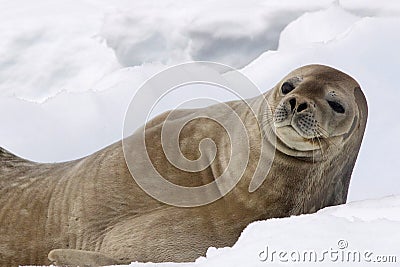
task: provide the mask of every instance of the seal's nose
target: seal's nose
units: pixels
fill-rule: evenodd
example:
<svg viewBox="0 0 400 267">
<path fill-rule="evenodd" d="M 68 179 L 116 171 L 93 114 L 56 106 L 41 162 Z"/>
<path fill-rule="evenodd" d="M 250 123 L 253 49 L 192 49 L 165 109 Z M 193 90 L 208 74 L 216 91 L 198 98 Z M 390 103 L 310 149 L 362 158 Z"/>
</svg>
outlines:
<svg viewBox="0 0 400 267">
<path fill-rule="evenodd" d="M 309 105 L 308 104 L 306 101 L 303 102 L 299 104 L 298 105 L 299 101 L 295 99 L 297 98 L 295 97 L 294 97 L 289 100 L 289 104 L 290 106 L 291 112 L 295 111 L 299 113 L 307 109 Z"/>
<path fill-rule="evenodd" d="M 291 110 L 292 112 L 295 108 L 296 104 L 296 100 L 297 99 L 293 98 L 289 100 L 290 108 L 291 106 Z"/>
<path fill-rule="evenodd" d="M 297 112 L 300 112 L 306 109 L 307 109 L 308 106 L 307 103 L 304 103 L 300 104 L 297 108 Z"/>
</svg>

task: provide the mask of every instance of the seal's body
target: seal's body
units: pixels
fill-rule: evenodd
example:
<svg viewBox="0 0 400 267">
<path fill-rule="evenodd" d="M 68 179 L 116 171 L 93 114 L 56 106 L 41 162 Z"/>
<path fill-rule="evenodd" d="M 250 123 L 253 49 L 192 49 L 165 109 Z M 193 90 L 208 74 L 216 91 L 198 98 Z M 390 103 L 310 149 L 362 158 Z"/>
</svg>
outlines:
<svg viewBox="0 0 400 267">
<path fill-rule="evenodd" d="M 138 261 L 192 261 L 205 253 L 208 247 L 232 246 L 244 228 L 252 221 L 314 212 L 326 206 L 341 204 L 346 201 L 350 178 L 363 136 L 367 117 L 367 104 L 358 84 L 349 76 L 335 69 L 319 65 L 304 66 L 292 72 L 267 93 L 251 100 L 255 114 L 241 100 L 226 103 L 243 121 L 249 137 L 249 161 L 238 184 L 227 194 L 215 202 L 200 206 L 187 208 L 168 205 L 156 200 L 144 192 L 133 179 L 126 163 L 121 141 L 87 157 L 71 162 L 52 164 L 39 164 L 23 160 L 4 150 L 0 151 L 0 265 L 49 264 L 48 258 L 55 263 L 65 265 L 105 265 Z M 173 183 L 185 186 L 202 186 L 219 178 L 229 164 L 231 143 L 236 134 L 226 134 L 215 121 L 204 118 L 195 119 L 186 125 L 179 134 L 180 151 L 188 159 L 194 160 L 202 156 L 197 146 L 205 138 L 212 139 L 217 149 L 214 160 L 207 168 L 195 173 L 182 170 L 170 163 L 163 151 L 161 141 L 162 129 L 166 121 L 172 126 L 186 117 L 191 116 L 200 110 L 182 110 L 169 119 L 168 112 L 157 117 L 146 125 L 146 141 L 148 155 L 155 169 Z M 265 159 L 270 169 L 262 183 L 255 192 L 249 193 L 249 186 L 257 169 L 264 166 L 258 159 Z M 219 104 L 204 109 L 210 114 L 219 114 L 222 121 L 225 117 Z M 132 146 L 133 159 L 140 166 L 145 158 L 137 151 Z M 141 139 L 141 132 L 127 138 L 133 144 Z M 263 105 L 261 100 L 267 99 L 269 106 Z M 240 170 L 232 169 L 232 175 Z"/>
</svg>

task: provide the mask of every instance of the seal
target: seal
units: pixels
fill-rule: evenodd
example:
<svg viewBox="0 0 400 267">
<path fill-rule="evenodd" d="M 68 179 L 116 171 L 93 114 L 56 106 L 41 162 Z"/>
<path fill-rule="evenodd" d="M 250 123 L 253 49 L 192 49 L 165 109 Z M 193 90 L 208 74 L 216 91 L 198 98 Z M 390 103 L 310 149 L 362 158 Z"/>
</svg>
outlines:
<svg viewBox="0 0 400 267">
<path fill-rule="evenodd" d="M 179 110 L 159 115 L 125 140 L 127 147 L 118 142 L 82 159 L 62 163 L 44 164 L 24 160 L 0 148 L 0 266 L 57 264 L 75 266 L 98 266 L 133 262 L 192 261 L 205 254 L 208 247 L 232 246 L 246 226 L 253 221 L 311 213 L 328 206 L 345 203 L 351 175 L 361 144 L 367 120 L 367 103 L 358 83 L 348 75 L 331 67 L 320 65 L 309 65 L 297 69 L 287 75 L 273 88 L 264 94 L 246 101 L 241 100 L 217 104 L 203 109 Z M 166 204 L 148 195 L 135 181 L 138 176 L 146 177 L 150 172 L 145 166 L 148 159 L 159 174 L 173 184 L 188 187 L 198 187 L 218 180 L 225 174 L 232 177 L 239 174 L 240 179 L 231 190 L 215 201 L 204 205 L 185 207 Z M 232 144 L 244 138 L 223 107 L 229 107 L 243 123 L 248 139 L 248 153 L 235 152 L 232 156 Z M 181 155 L 200 168 L 196 171 L 182 169 L 174 161 L 178 155 L 165 153 L 163 148 L 177 144 Z M 163 131 L 182 125 L 178 138 L 163 138 Z M 233 155 L 240 159 L 248 155 L 244 170 L 237 169 L 237 164 L 229 164 Z M 217 184 L 204 194 L 220 192 L 222 184 Z M 147 156 L 136 146 L 145 139 Z M 200 146 L 205 139 L 214 141 L 212 146 Z M 260 180 L 256 174 L 267 167 L 265 174 Z M 234 131 L 228 133 L 223 126 L 223 122 Z M 219 122 L 209 119 L 207 115 L 217 116 Z M 205 196 L 192 195 L 194 201 Z M 203 159 L 211 164 L 204 164 Z"/>
</svg>

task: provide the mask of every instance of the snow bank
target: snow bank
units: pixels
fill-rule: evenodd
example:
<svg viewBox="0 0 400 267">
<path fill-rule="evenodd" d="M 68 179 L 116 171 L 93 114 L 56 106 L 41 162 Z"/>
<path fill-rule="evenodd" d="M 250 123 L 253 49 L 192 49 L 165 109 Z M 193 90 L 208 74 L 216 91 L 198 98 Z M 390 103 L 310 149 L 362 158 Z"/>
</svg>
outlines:
<svg viewBox="0 0 400 267">
<path fill-rule="evenodd" d="M 306 13 L 296 20 L 290 23 L 281 33 L 279 43 L 279 50 L 281 51 L 286 49 L 299 48 L 306 46 L 314 45 L 320 43 L 324 44 L 335 39 L 340 34 L 347 30 L 356 22 L 361 18 L 345 10 L 338 5 L 334 5 L 324 10 L 317 12 L 308 12 Z"/>
<path fill-rule="evenodd" d="M 22 157 L 41 162 L 56 162 L 74 159 L 90 154 L 122 138 L 122 128 L 124 115 L 134 92 L 141 84 L 145 80 L 155 73 L 162 70 L 165 66 L 155 65 L 145 65 L 139 68 L 134 67 L 121 69 L 112 73 L 94 85 L 92 90 L 81 92 L 74 92 L 63 90 L 50 97 L 43 102 L 35 101 L 29 101 L 16 97 L 8 96 L 0 97 L 0 114 L 9 114 L 6 116 L 0 116 L 0 122 L 2 126 L 0 133 L 0 146 L 5 147 Z"/>
<path fill-rule="evenodd" d="M 214 1 L 174 0 L 159 2 L 140 2 L 131 9 L 116 10 L 107 14 L 101 33 L 109 46 L 113 48 L 120 63 L 124 66 L 140 65 L 144 62 L 153 62 L 174 63 L 186 60 L 204 60 L 215 61 L 237 67 L 242 67 L 266 50 L 276 49 L 281 31 L 289 23 L 307 10 L 314 10 L 329 2 L 327 1 L 309 1 L 306 6 L 299 3 L 289 5 L 285 2 L 275 1 L 242 1 L 238 0 L 230 1 L 219 1 L 217 5 Z"/>
</svg>

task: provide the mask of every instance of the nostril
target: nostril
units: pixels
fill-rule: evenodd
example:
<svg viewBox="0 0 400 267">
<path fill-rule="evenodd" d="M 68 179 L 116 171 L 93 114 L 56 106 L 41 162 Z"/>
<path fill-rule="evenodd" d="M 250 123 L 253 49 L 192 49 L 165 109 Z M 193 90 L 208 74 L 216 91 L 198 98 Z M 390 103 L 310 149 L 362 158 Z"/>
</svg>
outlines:
<svg viewBox="0 0 400 267">
<path fill-rule="evenodd" d="M 297 109 L 297 112 L 300 112 L 306 109 L 307 109 L 308 106 L 307 103 L 303 103 L 299 105 Z"/>
<path fill-rule="evenodd" d="M 291 107 L 291 111 L 293 111 L 296 105 L 296 101 L 295 98 L 293 98 L 289 100 L 289 103 Z"/>
</svg>

